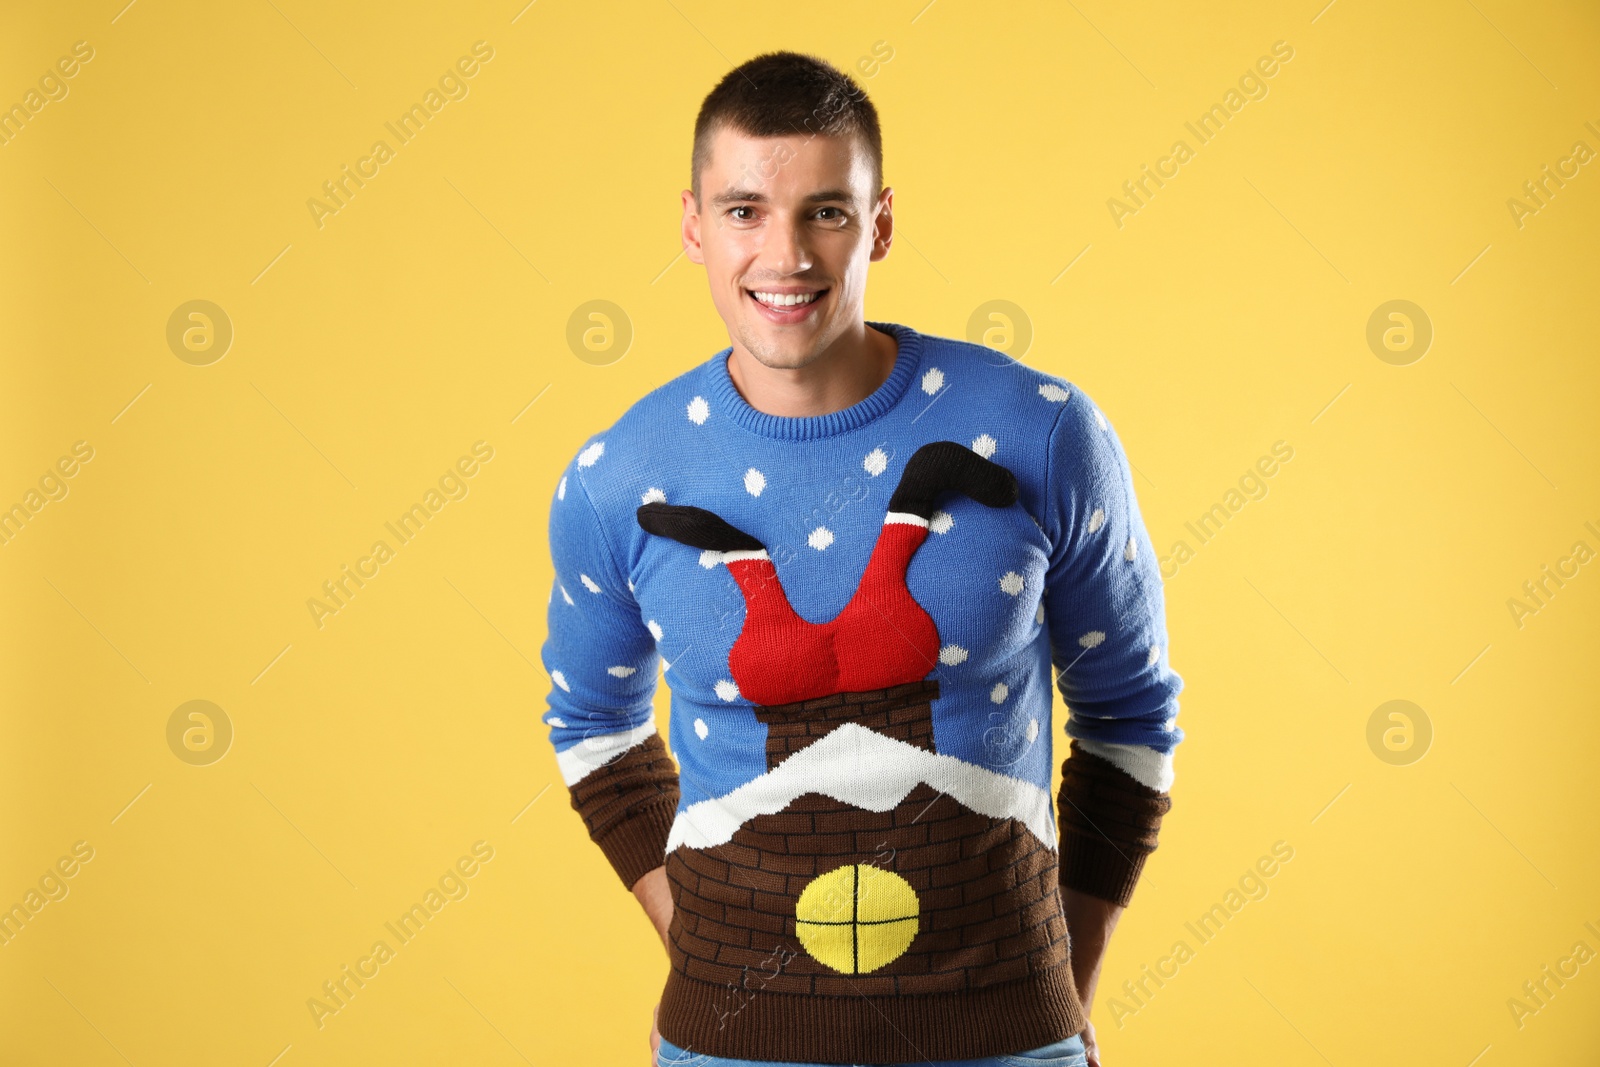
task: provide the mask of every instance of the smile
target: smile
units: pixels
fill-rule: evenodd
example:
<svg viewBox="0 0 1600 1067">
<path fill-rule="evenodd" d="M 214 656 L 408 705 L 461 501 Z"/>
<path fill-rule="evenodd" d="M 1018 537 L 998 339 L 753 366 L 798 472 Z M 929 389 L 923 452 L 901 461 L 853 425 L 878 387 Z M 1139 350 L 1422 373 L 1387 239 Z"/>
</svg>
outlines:
<svg viewBox="0 0 1600 1067">
<path fill-rule="evenodd" d="M 780 292 L 746 289 L 746 293 L 759 309 L 761 315 L 769 321 L 781 324 L 791 324 L 800 322 L 808 318 L 828 290 Z"/>
<path fill-rule="evenodd" d="M 775 293 L 746 290 L 758 301 L 771 307 L 789 307 L 811 303 L 827 290 L 799 293 Z"/>
</svg>

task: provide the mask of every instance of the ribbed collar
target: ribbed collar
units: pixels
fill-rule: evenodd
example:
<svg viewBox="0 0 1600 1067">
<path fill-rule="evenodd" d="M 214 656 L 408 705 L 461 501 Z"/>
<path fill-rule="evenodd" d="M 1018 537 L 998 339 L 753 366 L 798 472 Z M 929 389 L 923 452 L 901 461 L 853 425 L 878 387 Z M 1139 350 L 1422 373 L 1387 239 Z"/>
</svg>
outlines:
<svg viewBox="0 0 1600 1067">
<path fill-rule="evenodd" d="M 921 360 L 922 337 L 914 328 L 897 324 L 866 320 L 866 325 L 893 336 L 897 343 L 897 358 L 890 375 L 872 394 L 850 407 L 823 415 L 803 417 L 775 416 L 755 409 L 741 396 L 728 373 L 727 362 L 732 350 L 731 345 L 715 355 L 709 362 L 710 387 L 718 404 L 719 411 L 753 433 L 780 440 L 803 441 L 831 437 L 863 426 L 889 411 L 901 399 L 917 372 Z"/>
</svg>

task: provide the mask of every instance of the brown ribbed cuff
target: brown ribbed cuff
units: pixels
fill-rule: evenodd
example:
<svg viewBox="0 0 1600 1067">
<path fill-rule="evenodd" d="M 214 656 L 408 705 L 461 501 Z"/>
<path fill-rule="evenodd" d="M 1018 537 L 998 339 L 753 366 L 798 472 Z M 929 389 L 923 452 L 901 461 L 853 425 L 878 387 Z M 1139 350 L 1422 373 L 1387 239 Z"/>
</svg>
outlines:
<svg viewBox="0 0 1600 1067">
<path fill-rule="evenodd" d="M 641 876 L 665 862 L 665 846 L 680 797 L 676 765 L 659 734 L 653 734 L 610 758 L 570 787 L 572 807 L 581 814 L 591 839 L 598 845 L 629 890 Z"/>
<path fill-rule="evenodd" d="M 1063 834 L 1060 863 L 1061 881 L 1062 886 L 1106 900 L 1124 907 L 1130 903 L 1134 889 L 1141 875 L 1147 853 L 1122 849 L 1103 838 L 1093 838 L 1069 832 Z"/>
<path fill-rule="evenodd" d="M 664 865 L 666 841 L 675 815 L 677 800 L 675 795 L 670 802 L 661 802 L 635 812 L 596 842 L 626 887 L 631 889 L 638 880 L 650 871 Z"/>
<path fill-rule="evenodd" d="M 1157 847 L 1161 819 L 1171 808 L 1171 796 L 1143 785 L 1109 761 L 1081 749 L 1075 738 L 1063 767 L 1063 781 L 1058 800 L 1062 834 L 1060 865 L 1061 885 L 1127 907 L 1149 854 Z"/>
</svg>

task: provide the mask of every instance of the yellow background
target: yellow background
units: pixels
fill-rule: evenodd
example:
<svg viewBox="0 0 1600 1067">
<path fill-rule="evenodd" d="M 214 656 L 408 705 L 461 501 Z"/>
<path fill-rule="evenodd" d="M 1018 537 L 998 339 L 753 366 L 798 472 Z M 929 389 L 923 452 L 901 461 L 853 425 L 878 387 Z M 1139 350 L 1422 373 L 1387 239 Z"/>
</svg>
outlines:
<svg viewBox="0 0 1600 1067">
<path fill-rule="evenodd" d="M 1600 550 L 1595 417 L 1600 163 L 1591 162 L 1520 229 L 1505 203 L 1580 140 L 1600 151 L 1600 13 L 1581 2 L 1158 4 L 823 3 L 779 10 L 693 0 L 365 5 L 109 1 L 9 7 L 0 18 L 0 104 L 17 101 L 80 39 L 95 55 L 0 153 L 1 505 L 9 507 L 81 439 L 95 455 L 0 553 L 4 648 L 0 905 L 10 906 L 80 839 L 96 853 L 0 954 L 4 1062 L 98 1064 L 641 1063 L 666 957 L 570 808 L 539 718 L 550 683 L 538 664 L 549 584 L 545 510 L 561 465 L 637 397 L 728 343 L 699 269 L 680 256 L 678 204 L 699 100 L 733 64 L 777 47 L 811 51 L 853 71 L 881 110 L 898 230 L 893 255 L 873 268 L 867 315 L 957 337 L 984 301 L 1013 301 L 1034 330 L 1026 360 L 1082 385 L 1114 421 L 1132 458 L 1149 533 L 1163 553 L 1279 439 L 1295 457 L 1167 582 L 1173 665 L 1185 678 L 1173 813 L 1107 959 L 1095 1012 L 1107 1063 L 1566 1065 L 1600 1056 L 1600 962 L 1591 961 L 1519 1029 L 1506 1002 L 1600 927 L 1594 669 L 1600 565 L 1591 561 L 1519 629 L 1505 603 L 1581 540 Z M 495 453 L 429 526 L 320 629 L 305 605 L 480 439 Z M 1106 205 L 1280 39 L 1295 56 L 1139 213 L 1115 226 Z M 480 39 L 495 56 L 338 214 L 316 225 L 306 205 Z M 480 839 L 495 857 L 320 1030 L 306 1005 Z M 1436 336 L 1420 362 L 1393 367 L 1366 346 L 1367 318 L 1391 298 L 1423 307 Z M 168 717 L 193 698 L 217 703 L 236 732 L 221 762 L 188 766 L 166 744 Z M 236 335 L 221 361 L 194 367 L 167 348 L 167 318 L 195 298 L 223 307 Z M 615 301 L 635 329 L 625 357 L 597 367 L 568 349 L 567 318 L 589 299 Z M 1367 719 L 1392 698 L 1421 706 L 1435 736 L 1420 762 L 1389 766 L 1367 746 Z M 1203 947 L 1185 930 L 1281 839 L 1295 856 Z M 1118 1027 L 1109 1000 L 1183 938 L 1195 957 Z M 893 59 L 857 69 L 884 41 Z"/>
</svg>

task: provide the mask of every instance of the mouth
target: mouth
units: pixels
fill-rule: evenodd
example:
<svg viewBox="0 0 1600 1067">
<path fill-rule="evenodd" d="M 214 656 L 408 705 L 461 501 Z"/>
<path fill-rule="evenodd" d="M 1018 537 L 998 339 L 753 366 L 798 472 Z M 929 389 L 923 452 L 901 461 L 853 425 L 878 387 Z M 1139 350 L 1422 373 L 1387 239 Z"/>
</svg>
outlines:
<svg viewBox="0 0 1600 1067">
<path fill-rule="evenodd" d="M 823 297 L 832 291 L 826 288 L 811 290 L 800 288 L 780 288 L 774 289 L 744 290 L 746 296 L 759 310 L 763 318 L 778 324 L 792 324 L 802 322 L 813 314 L 820 304 Z"/>
</svg>

